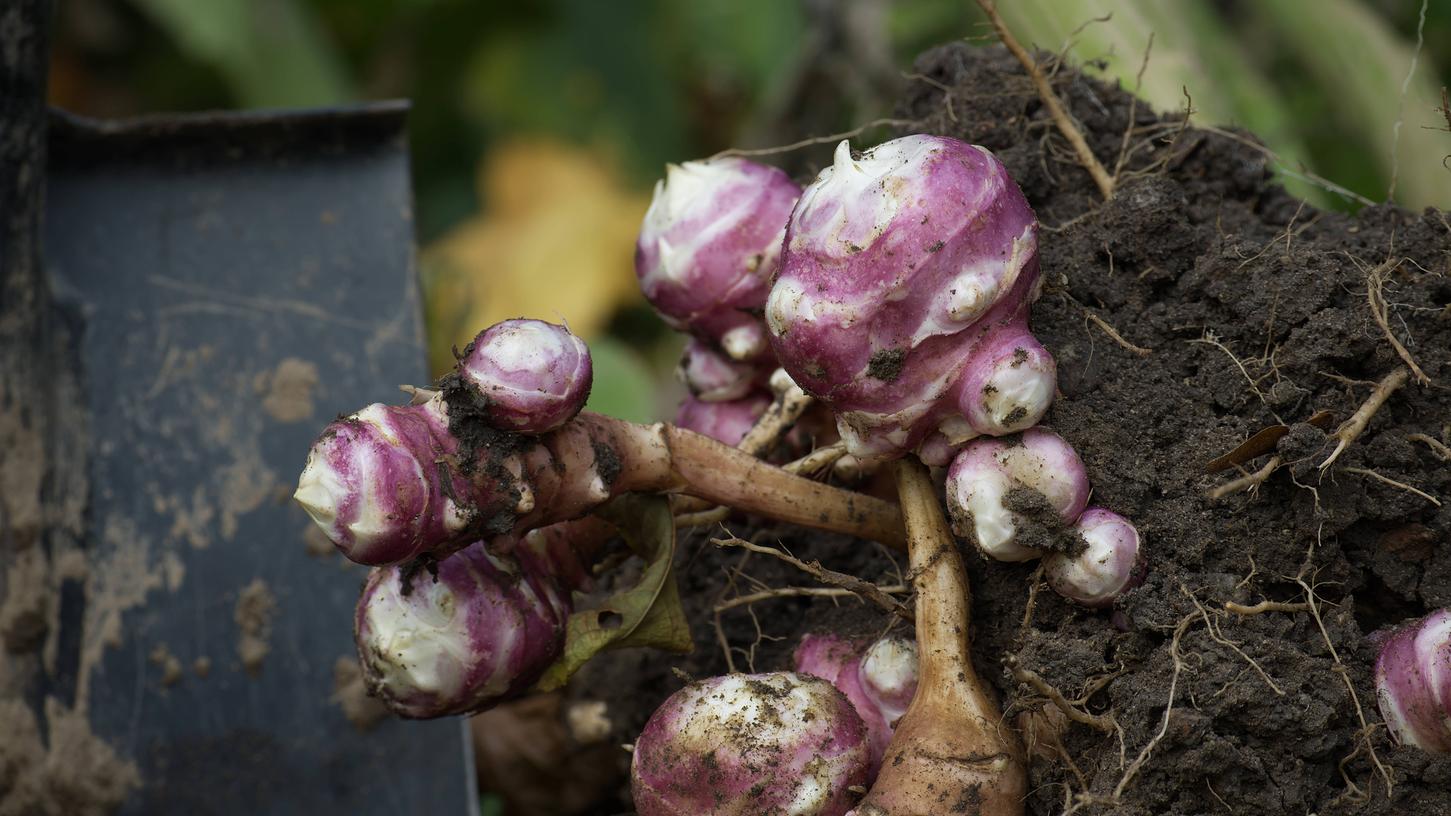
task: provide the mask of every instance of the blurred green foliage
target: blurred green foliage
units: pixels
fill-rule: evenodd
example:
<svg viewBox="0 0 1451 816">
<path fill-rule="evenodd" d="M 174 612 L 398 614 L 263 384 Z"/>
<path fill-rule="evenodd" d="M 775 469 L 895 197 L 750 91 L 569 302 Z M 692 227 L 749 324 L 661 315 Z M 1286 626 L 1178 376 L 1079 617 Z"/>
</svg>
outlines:
<svg viewBox="0 0 1451 816">
<path fill-rule="evenodd" d="M 935 43 L 966 36 L 982 43 L 985 31 L 971 0 L 239 0 L 62 0 L 58 36 L 57 101 L 83 112 L 111 115 L 157 110 L 314 105 L 393 96 L 411 97 L 421 238 L 428 241 L 479 208 L 473 170 L 492 144 L 506 137 L 547 134 L 599 151 L 644 188 L 664 163 L 729 147 L 789 141 L 889 114 L 894 91 L 913 54 Z M 1016 0 L 1001 7 L 1022 40 L 1084 60 L 1107 60 L 1107 72 L 1132 86 L 1150 32 L 1155 40 L 1142 91 L 1160 107 L 1180 107 L 1186 86 L 1202 121 L 1253 129 L 1294 168 L 1302 165 L 1375 201 L 1385 197 L 1394 117 L 1404 116 L 1398 157 L 1422 161 L 1437 132 L 1424 96 L 1447 82 L 1437 67 L 1451 59 L 1451 2 L 1428 2 L 1419 75 L 1404 106 L 1399 94 L 1421 7 L 1412 0 Z M 1428 204 L 1430 184 L 1451 191 L 1451 181 L 1417 165 L 1400 182 L 1403 200 Z"/>
</svg>

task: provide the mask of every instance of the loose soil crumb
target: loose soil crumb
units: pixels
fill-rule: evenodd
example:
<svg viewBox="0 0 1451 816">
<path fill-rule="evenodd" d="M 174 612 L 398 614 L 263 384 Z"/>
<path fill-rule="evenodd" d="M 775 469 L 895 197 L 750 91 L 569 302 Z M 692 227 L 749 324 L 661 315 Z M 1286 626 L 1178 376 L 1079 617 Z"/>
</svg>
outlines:
<svg viewBox="0 0 1451 816">
<path fill-rule="evenodd" d="M 317 366 L 311 362 L 288 356 L 280 362 L 274 371 L 259 373 L 254 383 L 257 393 L 263 394 L 262 407 L 275 420 L 285 423 L 299 422 L 311 418 L 314 412 L 313 392 L 319 381 Z"/>
<path fill-rule="evenodd" d="M 77 696 L 78 706 L 84 708 L 88 699 L 92 672 L 98 666 L 106 648 L 119 647 L 123 640 L 124 613 L 145 603 L 147 594 L 164 586 L 165 580 L 162 569 L 152 562 L 152 542 L 134 521 L 121 515 L 106 519 L 102 529 L 105 548 L 92 567 L 85 571 L 86 597 Z"/>
<path fill-rule="evenodd" d="M 165 644 L 157 644 L 149 654 L 149 661 L 161 669 L 161 676 L 160 681 L 163 686 L 168 687 L 175 685 L 182 677 L 183 673 L 181 662 L 173 655 Z"/>
<path fill-rule="evenodd" d="M 163 556 L 161 566 L 165 585 L 168 591 L 175 592 L 180 588 L 184 581 L 186 571 L 185 564 L 175 552 L 168 552 Z"/>
<path fill-rule="evenodd" d="M 259 675 L 264 660 L 270 649 L 271 623 L 276 604 L 273 594 L 262 580 L 255 579 L 240 592 L 234 611 L 234 618 L 239 630 L 237 650 L 243 666 L 250 676 Z"/>
<path fill-rule="evenodd" d="M 1391 745 L 1374 700 L 1370 633 L 1451 602 L 1451 469 L 1410 434 L 1451 441 L 1451 224 L 1445 214 L 1370 206 L 1355 216 L 1316 210 L 1283 192 L 1250 136 L 1184 128 L 1176 115 L 1158 116 L 1121 90 L 1062 67 L 1052 84 L 1098 156 L 1112 168 L 1129 125 L 1131 153 L 1117 195 L 1106 203 L 1050 123 L 1022 68 L 1005 50 L 954 44 L 923 54 L 898 116 L 922 122 L 915 130 L 960 138 L 992 149 L 1008 168 L 1039 215 L 1045 290 L 1033 313 L 1033 329 L 1057 360 L 1062 395 L 1044 421 L 1078 448 L 1094 484 L 1093 502 L 1134 519 L 1144 537 L 1150 576 L 1112 612 L 1082 610 L 1043 588 L 1024 627 L 1033 564 L 1001 564 L 965 553 L 973 589 L 974 659 L 978 672 L 996 687 L 1010 721 L 1044 702 L 1015 682 L 999 661 L 1009 653 L 1072 698 L 1095 678 L 1112 676 L 1085 704 L 1117 718 L 1129 762 L 1168 726 L 1116 803 L 1108 803 L 1125 774 L 1118 738 L 1070 722 L 1062 739 L 1083 780 L 1059 761 L 1035 760 L 1030 770 L 1028 814 L 1061 814 L 1067 797 L 1087 792 L 1102 799 L 1076 812 L 1120 816 L 1202 816 L 1258 813 L 1374 816 L 1451 813 L 1451 758 Z M 672 670 L 701 678 L 726 671 L 711 621 L 715 603 L 756 586 L 731 576 L 736 569 L 772 588 L 810 583 L 781 563 L 716 551 L 699 532 L 682 536 L 676 566 L 697 649 L 681 659 L 632 649 L 600 656 L 586 667 L 577 686 L 609 704 L 616 743 L 631 743 L 654 707 L 683 684 Z M 789 598 L 724 612 L 721 627 L 739 669 L 785 669 L 801 632 L 821 628 L 875 637 L 892 624 L 884 614 L 858 603 Z M 1318 471 L 1330 447 L 1324 431 L 1303 423 L 1319 409 L 1349 417 L 1381 378 L 1403 363 L 1369 309 L 1367 273 L 1388 259 L 1405 259 L 1386 282 L 1389 324 L 1435 385 L 1397 390 L 1328 473 Z M 784 543 L 797 557 L 888 584 L 902 558 L 860 541 L 732 521 L 733 533 Z M 1211 501 L 1206 492 L 1238 474 L 1206 474 L 1203 466 L 1264 428 L 1284 424 L 1294 428 L 1279 444 L 1287 465 L 1253 492 Z M 1297 575 L 1313 586 L 1325 629 L 1308 613 L 1226 614 L 1224 602 L 1305 601 Z M 1408 491 L 1345 468 L 1370 470 L 1441 499 L 1441 508 Z M 1089 319 L 1091 313 L 1150 355 L 1137 356 Z M 1182 669 L 1175 678 L 1172 640 L 1180 623 Z M 1372 758 L 1371 747 L 1395 782 L 1390 792 Z M 624 792 L 600 812 L 629 809 Z"/>
<path fill-rule="evenodd" d="M 356 656 L 346 656 L 337 658 L 334 667 L 334 680 L 332 693 L 329 699 L 340 707 L 348 720 L 359 732 L 367 732 L 389 716 L 388 709 L 382 702 L 368 694 Z"/>
<path fill-rule="evenodd" d="M 6 652 L 17 653 L 29 651 L 40 645 L 50 627 L 48 615 L 52 594 L 44 552 L 38 547 L 29 547 L 15 553 L 7 569 L 5 594 L 0 605 L 0 644 Z"/>
<path fill-rule="evenodd" d="M 221 533 L 225 539 L 231 540 L 237 532 L 240 517 L 260 507 L 272 492 L 277 480 L 276 473 L 266 465 L 256 443 L 239 447 L 234 451 L 235 461 L 221 469 L 219 495 Z"/>
<path fill-rule="evenodd" d="M 48 740 L 43 740 L 36 718 L 26 704 L 16 699 L 0 700 L 0 786 L 0 816 L 108 816 L 141 781 L 135 766 L 119 759 L 113 750 L 93 734 L 85 715 L 63 708 L 56 700 L 47 697 L 45 715 L 49 728 Z"/>
</svg>

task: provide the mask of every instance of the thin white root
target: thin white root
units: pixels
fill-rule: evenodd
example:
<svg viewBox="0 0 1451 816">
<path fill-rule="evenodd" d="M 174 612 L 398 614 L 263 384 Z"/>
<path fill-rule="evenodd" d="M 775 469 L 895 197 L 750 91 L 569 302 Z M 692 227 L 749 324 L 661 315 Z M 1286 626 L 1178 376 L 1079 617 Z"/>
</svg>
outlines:
<svg viewBox="0 0 1451 816">
<path fill-rule="evenodd" d="M 1394 392 L 1403 386 L 1409 377 L 1409 371 L 1404 367 L 1398 367 L 1382 379 L 1371 394 L 1354 414 L 1339 427 L 1332 436 L 1337 439 L 1337 445 L 1331 454 L 1318 466 L 1321 471 L 1326 470 L 1363 431 L 1378 410 Z"/>
</svg>

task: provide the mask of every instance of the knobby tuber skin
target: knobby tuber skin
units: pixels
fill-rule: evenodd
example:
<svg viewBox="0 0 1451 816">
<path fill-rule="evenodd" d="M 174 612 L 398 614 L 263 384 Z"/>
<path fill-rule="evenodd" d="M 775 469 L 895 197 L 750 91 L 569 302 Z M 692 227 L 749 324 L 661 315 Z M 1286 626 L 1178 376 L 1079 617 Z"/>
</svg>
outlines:
<svg viewBox="0 0 1451 816">
<path fill-rule="evenodd" d="M 870 776 L 875 779 L 896 722 L 906 711 L 917 688 L 918 662 L 915 642 L 899 636 L 887 636 L 872 642 L 853 641 L 830 634 L 811 633 L 804 636 L 793 654 L 794 670 L 799 673 L 815 676 L 830 682 L 849 699 L 866 725 L 870 750 Z"/>
<path fill-rule="evenodd" d="M 1141 583 L 1146 573 L 1139 532 L 1126 518 L 1100 507 L 1088 507 L 1074 523 L 1074 531 L 1085 545 L 1077 552 L 1047 554 L 1044 560 L 1044 575 L 1050 587 L 1066 598 L 1090 608 L 1111 606 L 1120 595 Z"/>
<path fill-rule="evenodd" d="M 675 426 L 704 435 L 736 448 L 770 407 L 773 401 L 768 395 L 758 393 L 740 399 L 710 402 L 691 397 L 685 399 L 678 410 L 675 419 Z"/>
<path fill-rule="evenodd" d="M 946 479 L 946 496 L 955 534 L 974 543 L 985 556 L 1002 561 L 1027 561 L 1044 555 L 1043 550 L 1022 545 L 1016 538 L 1024 520 L 1007 506 L 1010 491 L 1023 488 L 1040 494 L 1058 515 L 1063 525 L 1070 524 L 1084 511 L 1091 491 L 1086 469 L 1072 446 L 1051 431 L 1034 427 L 1014 439 L 976 439 L 963 448 L 953 460 Z"/>
<path fill-rule="evenodd" d="M 406 718 L 430 718 L 477 711 L 524 692 L 561 653 L 566 620 L 571 610 L 570 584 L 585 573 L 569 543 L 557 537 L 542 535 L 518 543 L 509 554 L 491 552 L 482 541 L 468 546 L 426 569 L 393 566 L 371 570 L 355 614 L 355 638 L 366 687 L 395 713 Z"/>
<path fill-rule="evenodd" d="M 767 334 L 758 316 L 777 268 L 783 231 L 801 189 L 780 169 L 729 156 L 668 166 L 666 179 L 658 183 L 639 236 L 635 257 L 636 270 L 645 296 L 671 328 L 694 334 L 736 361 L 754 361 L 768 354 Z"/>
<path fill-rule="evenodd" d="M 1375 682 L 1380 710 L 1390 733 L 1397 742 L 1434 753 L 1451 753 L 1451 610 L 1441 609 L 1424 618 L 1403 625 L 1384 637 L 1375 665 Z"/>
<path fill-rule="evenodd" d="M 757 675 L 733 674 L 692 683 L 671 696 L 653 714 L 635 743 L 631 771 L 633 800 L 640 816 L 843 816 L 857 796 L 849 789 L 869 782 L 867 728 L 849 700 L 827 681 L 809 676 L 783 672 Z"/>
<path fill-rule="evenodd" d="M 490 424 L 498 428 L 529 434 L 538 434 L 557 429 L 579 412 L 587 400 L 592 383 L 592 362 L 587 346 L 566 328 L 538 320 L 516 319 L 500 322 L 481 333 L 465 351 L 457 366 L 460 378 L 482 396 L 482 411 Z"/>
<path fill-rule="evenodd" d="M 970 591 L 963 562 L 949 530 L 929 474 L 920 463 L 910 458 L 893 463 L 908 533 L 909 564 L 916 596 L 915 619 L 919 658 L 917 691 L 907 711 L 899 720 L 876 781 L 854 813 L 858 816 L 933 816 L 946 813 L 970 813 L 979 816 L 1022 816 L 1026 789 L 1025 764 L 1017 737 L 1005 724 L 995 700 L 975 672 L 970 657 Z"/>
<path fill-rule="evenodd" d="M 954 139 L 917 135 L 889 141 L 853 159 L 848 143 L 840 143 L 834 160 L 802 194 L 788 224 L 779 272 L 766 303 L 766 319 L 777 356 L 801 387 L 836 411 L 839 431 L 851 454 L 863 459 L 891 458 L 923 447 L 934 464 L 944 463 L 949 450 L 978 435 L 1001 435 L 1032 427 L 1042 416 L 1054 396 L 1056 371 L 1050 356 L 1027 330 L 1028 308 L 1040 291 L 1036 217 L 1001 163 L 986 150 Z"/>
</svg>

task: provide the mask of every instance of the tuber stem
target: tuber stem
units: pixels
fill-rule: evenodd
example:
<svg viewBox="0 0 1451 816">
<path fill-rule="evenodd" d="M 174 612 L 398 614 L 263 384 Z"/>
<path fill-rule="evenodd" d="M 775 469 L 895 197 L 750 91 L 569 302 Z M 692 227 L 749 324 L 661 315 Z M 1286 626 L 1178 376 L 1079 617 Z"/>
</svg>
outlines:
<svg viewBox="0 0 1451 816">
<path fill-rule="evenodd" d="M 788 381 L 778 388 L 771 404 L 739 441 L 735 447 L 757 458 L 763 458 L 775 448 L 814 402 L 813 398 L 806 394 L 793 382 Z M 674 503 L 673 508 L 678 517 L 695 516 L 710 518 L 720 513 L 722 508 L 712 507 L 710 503 L 689 497 L 678 497 Z M 683 425 L 681 421 L 677 416 L 676 425 Z"/>
<path fill-rule="evenodd" d="M 553 432 L 536 437 L 493 433 L 466 442 L 477 420 L 465 412 L 446 423 L 437 418 L 453 414 L 442 395 L 413 410 L 374 406 L 331 425 L 316 444 L 295 496 L 348 558 L 369 565 L 396 564 L 427 554 L 441 558 L 475 541 L 503 535 L 519 536 L 544 526 L 585 516 L 613 496 L 629 492 L 689 493 L 707 501 L 790 523 L 869 538 L 900 549 L 904 546 L 900 512 L 890 503 L 795 476 L 707 437 L 664 424 L 642 425 L 584 412 Z"/>
<path fill-rule="evenodd" d="M 738 448 L 758 458 L 766 456 L 794 426 L 815 400 L 792 381 L 778 391 L 772 404 L 740 442 Z"/>
<path fill-rule="evenodd" d="M 670 426 L 656 425 L 641 429 L 661 435 L 669 451 L 669 477 L 679 480 L 679 490 L 709 501 L 781 521 L 870 539 L 897 549 L 906 549 L 902 518 L 898 508 L 882 500 L 816 482 L 761 461 L 746 453 L 704 436 Z"/>
<path fill-rule="evenodd" d="M 970 591 L 962 558 L 950 533 L 936 492 L 924 465 L 910 456 L 894 464 L 903 517 L 906 524 L 910 568 L 915 592 L 915 620 L 920 663 L 918 689 L 908 710 L 898 723 L 878 777 L 856 812 L 861 816 L 920 816 L 957 812 L 989 816 L 1022 816 L 1027 777 L 1018 738 L 1002 724 L 1002 713 L 973 668 L 970 657 Z"/>
</svg>

